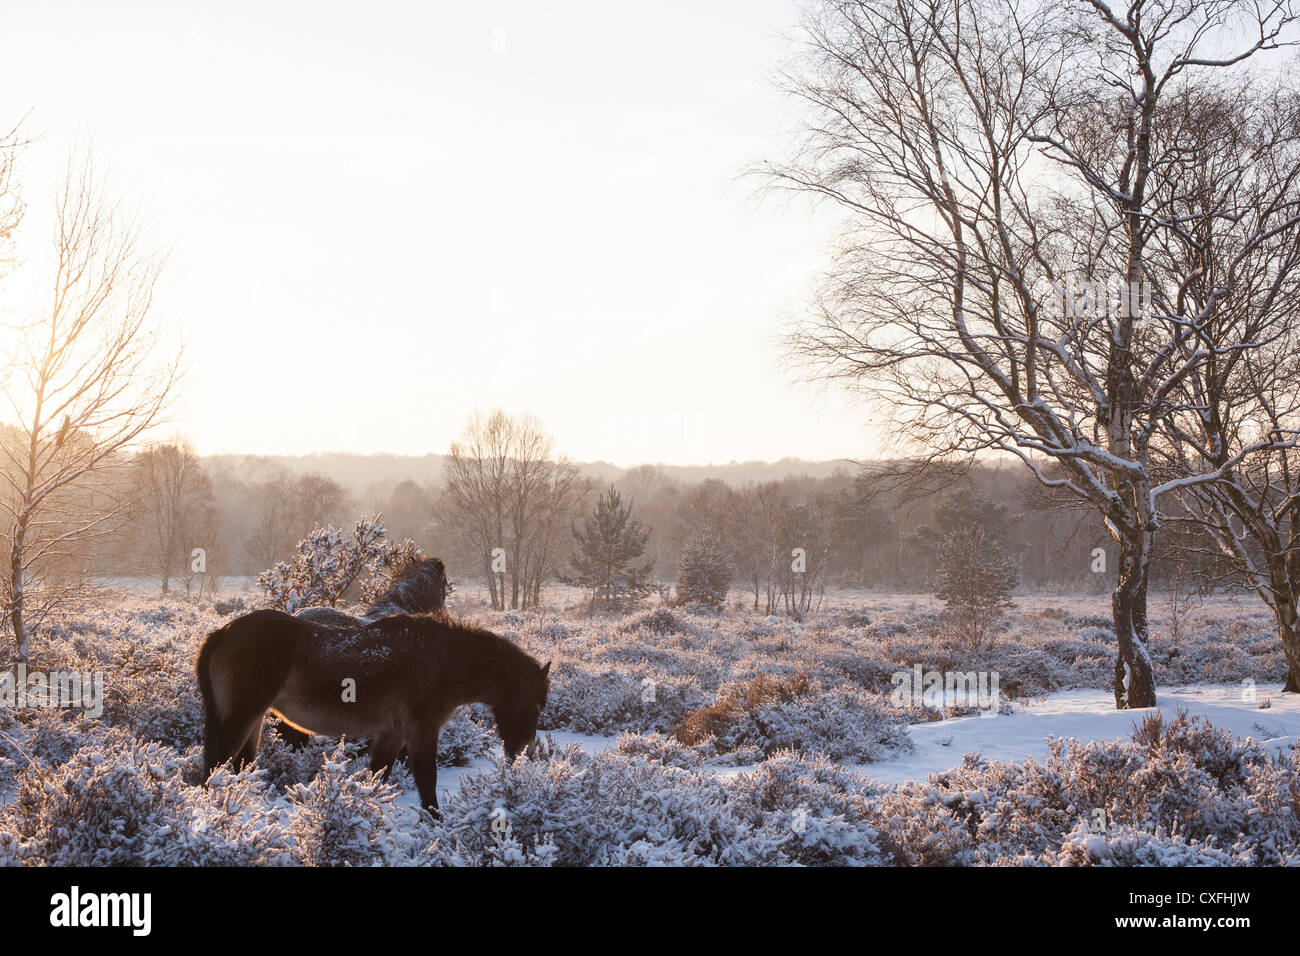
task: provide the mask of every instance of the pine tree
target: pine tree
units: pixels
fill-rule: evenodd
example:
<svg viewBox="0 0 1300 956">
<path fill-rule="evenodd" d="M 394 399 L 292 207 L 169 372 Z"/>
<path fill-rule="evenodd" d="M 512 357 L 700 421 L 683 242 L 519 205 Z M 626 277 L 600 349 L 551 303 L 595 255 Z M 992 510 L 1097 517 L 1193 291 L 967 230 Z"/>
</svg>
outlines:
<svg viewBox="0 0 1300 956">
<path fill-rule="evenodd" d="M 650 533 L 632 514 L 632 502 L 624 506 L 620 493 L 612 485 L 598 500 L 594 509 L 584 520 L 582 526 L 572 525 L 571 529 L 577 544 L 577 552 L 571 562 L 574 572 L 570 582 L 591 590 L 591 606 L 609 608 L 625 606 L 643 598 L 650 589 L 648 581 L 650 564 L 633 564 L 644 553 Z"/>
<path fill-rule="evenodd" d="M 1007 542 L 1009 520 L 1005 507 L 982 498 L 954 498 L 948 499 L 938 510 L 936 527 L 922 529 L 918 537 L 934 559 L 936 596 L 945 602 L 944 618 L 960 641 L 974 651 L 987 641 L 990 628 L 1004 609 L 1012 606 L 1011 593 L 1019 582 L 1019 565 Z"/>
<path fill-rule="evenodd" d="M 687 540 L 682 551 L 676 588 L 678 603 L 701 603 L 719 610 L 725 602 L 730 584 L 731 569 L 729 560 L 718 536 L 706 530 L 698 530 Z"/>
</svg>

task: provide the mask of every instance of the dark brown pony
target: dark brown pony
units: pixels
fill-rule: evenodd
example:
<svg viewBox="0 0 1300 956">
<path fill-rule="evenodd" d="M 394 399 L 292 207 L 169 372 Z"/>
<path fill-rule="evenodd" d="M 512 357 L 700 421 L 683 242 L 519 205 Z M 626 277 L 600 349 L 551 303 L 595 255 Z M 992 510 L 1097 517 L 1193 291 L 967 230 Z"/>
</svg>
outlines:
<svg viewBox="0 0 1300 956">
<path fill-rule="evenodd" d="M 451 590 L 447 578 L 444 564 L 439 558 L 427 558 L 411 564 L 374 603 L 359 616 L 355 617 L 333 607 L 310 607 L 297 612 L 297 617 L 314 623 L 338 626 L 355 626 L 394 614 L 418 614 L 444 611 L 447 593 Z M 275 731 L 290 747 L 299 748 L 306 744 L 309 736 L 282 722 L 276 722 Z"/>
<path fill-rule="evenodd" d="M 424 806 L 436 812 L 437 737 L 457 706 L 478 701 L 492 708 L 507 756 L 512 759 L 534 742 L 539 715 L 548 695 L 550 662 L 543 666 L 508 640 L 488 631 L 460 623 L 441 615 L 392 615 L 346 627 L 321 624 L 275 610 L 260 610 L 241 616 L 205 638 L 195 665 L 205 710 L 204 776 L 229 759 L 241 767 L 256 757 L 264 716 L 269 709 L 292 726 L 307 733 L 371 738 L 371 769 L 387 773 L 400 748 L 409 749 L 408 763 Z"/>
</svg>

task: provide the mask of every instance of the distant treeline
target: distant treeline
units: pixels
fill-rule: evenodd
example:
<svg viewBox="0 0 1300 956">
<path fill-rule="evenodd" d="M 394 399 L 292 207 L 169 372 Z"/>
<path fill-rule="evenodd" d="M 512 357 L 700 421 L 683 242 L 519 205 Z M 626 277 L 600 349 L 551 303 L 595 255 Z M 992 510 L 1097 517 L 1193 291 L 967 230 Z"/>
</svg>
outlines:
<svg viewBox="0 0 1300 956">
<path fill-rule="evenodd" d="M 804 549 L 812 586 L 853 587 L 922 592 L 932 588 L 932 558 L 919 536 L 949 497 L 980 498 L 1005 507 L 1008 516 L 1007 541 L 1020 560 L 1022 589 L 1102 592 L 1113 585 L 1111 540 L 1092 514 L 1054 502 L 1019 466 L 978 466 L 945 476 L 880 477 L 880 469 L 839 463 L 820 476 L 790 475 L 760 482 L 729 482 L 713 476 L 698 481 L 678 476 L 681 470 L 649 465 L 620 470 L 596 480 L 580 465 L 576 493 L 563 502 L 544 585 L 566 574 L 572 548 L 569 526 L 591 510 L 599 494 L 612 484 L 650 532 L 646 550 L 653 581 L 674 582 L 685 541 L 702 528 L 720 537 L 733 564 L 732 588 L 759 594 L 771 585 L 770 576 L 789 563 L 794 548 Z M 298 541 L 317 526 L 349 527 L 357 520 L 380 512 L 391 539 L 410 538 L 428 553 L 446 556 L 453 578 L 482 581 L 483 549 L 450 511 L 445 482 L 428 478 L 430 473 L 444 474 L 442 463 L 401 480 L 367 456 L 324 456 L 302 459 L 221 456 L 194 460 L 190 486 L 178 491 L 193 502 L 167 505 L 145 487 L 137 489 L 135 511 L 116 535 L 95 549 L 95 571 L 100 574 L 144 574 L 186 580 L 192 550 L 202 546 L 208 575 L 255 575 L 290 555 Z M 170 508 L 176 543 L 165 544 L 159 513 Z M 150 466 L 143 456 L 136 464 L 134 480 L 146 487 Z M 1157 581 L 1176 574 L 1166 560 L 1154 568 Z M 172 468 L 194 453 L 181 447 Z M 405 460 L 423 466 L 443 456 Z M 372 479 L 364 488 L 356 484 L 363 475 Z"/>
<path fill-rule="evenodd" d="M 287 558 L 314 527 L 349 529 L 359 520 L 379 514 L 391 540 L 410 539 L 427 553 L 444 557 L 453 580 L 493 584 L 493 603 L 521 608 L 537 601 L 543 587 L 572 577 L 577 547 L 574 530 L 612 486 L 648 534 L 643 555 L 650 585 L 664 589 L 678 578 L 684 544 L 703 531 L 719 542 L 728 559 L 733 595 L 749 593 L 759 609 L 795 587 L 807 596 L 835 586 L 924 593 L 934 589 L 934 551 L 925 544 L 949 500 L 985 501 L 1006 515 L 1005 543 L 1018 562 L 1020 589 L 1103 592 L 1114 586 L 1114 544 L 1094 514 L 1053 496 L 1019 465 L 913 469 L 897 464 L 783 461 L 695 469 L 645 465 L 626 469 L 571 463 L 553 454 L 538 423 L 502 418 L 495 425 L 505 437 L 496 452 L 485 442 L 492 419 L 472 426 L 450 455 L 398 456 L 325 455 L 304 457 L 199 456 L 183 441 L 162 444 L 123 459 L 65 504 L 68 514 L 94 513 L 111 500 L 114 512 L 99 534 L 42 562 L 43 581 L 71 581 L 87 575 L 152 577 L 166 592 L 211 588 L 223 577 L 256 575 Z M 1188 590 L 1205 558 L 1171 548 L 1173 538 L 1157 537 L 1152 581 Z M 491 555 L 500 547 L 506 570 L 498 594 Z M 800 577 L 791 575 L 795 549 L 802 551 Z M 527 440 L 529 435 L 543 443 L 527 453 Z"/>
</svg>

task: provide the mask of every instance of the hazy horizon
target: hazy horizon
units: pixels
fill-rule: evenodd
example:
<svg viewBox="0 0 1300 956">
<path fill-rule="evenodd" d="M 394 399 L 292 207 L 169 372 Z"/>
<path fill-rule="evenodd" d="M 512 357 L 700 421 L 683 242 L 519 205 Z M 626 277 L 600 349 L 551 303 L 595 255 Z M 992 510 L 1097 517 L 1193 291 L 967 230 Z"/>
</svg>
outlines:
<svg viewBox="0 0 1300 956">
<path fill-rule="evenodd" d="M 281 472 L 291 475 L 319 474 L 334 480 L 369 505 L 378 505 L 370 498 L 377 493 L 385 493 L 408 479 L 424 486 L 438 486 L 445 480 L 444 465 L 447 455 L 437 452 L 414 455 L 386 453 L 317 452 L 300 455 L 271 454 L 263 455 L 238 453 L 202 455 L 201 459 L 215 472 L 235 474 L 245 479 Z M 751 460 L 691 465 L 651 462 L 623 466 L 607 461 L 572 460 L 579 473 L 601 484 L 618 483 L 635 468 L 654 467 L 670 480 L 692 484 L 715 479 L 735 488 L 789 478 L 823 479 L 842 473 L 853 473 L 857 462 L 845 459 L 812 460 L 789 457 L 773 461 Z"/>
</svg>

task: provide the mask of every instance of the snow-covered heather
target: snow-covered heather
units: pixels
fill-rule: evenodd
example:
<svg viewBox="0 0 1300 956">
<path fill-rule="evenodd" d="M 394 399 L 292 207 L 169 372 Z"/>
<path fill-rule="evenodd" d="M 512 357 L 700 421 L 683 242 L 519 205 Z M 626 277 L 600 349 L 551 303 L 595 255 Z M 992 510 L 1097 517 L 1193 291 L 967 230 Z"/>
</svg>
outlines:
<svg viewBox="0 0 1300 956">
<path fill-rule="evenodd" d="M 1103 597 L 1024 596 L 989 647 L 967 649 L 942 636 L 934 603 L 921 595 L 836 595 L 804 623 L 755 615 L 736 594 L 723 614 L 656 606 L 618 617 L 587 617 L 572 594 L 538 612 L 490 612 L 469 588 L 452 595 L 452 609 L 512 638 L 541 660 L 554 660 L 551 697 L 541 719 L 547 745 L 538 759 L 505 767 L 488 711 L 464 708 L 443 731 L 439 788 L 445 816 L 435 823 L 416 810 L 414 788 L 403 767 L 385 784 L 369 778 L 360 746 L 320 740 L 297 752 L 268 734 L 256 769 L 199 786 L 202 714 L 191 668 L 203 635 L 253 605 L 249 593 L 198 604 L 121 593 L 57 613 L 36 639 L 33 668 L 103 672 L 104 714 L 98 721 L 68 711 L 0 711 L 0 863 L 430 864 L 571 864 L 1300 863 L 1300 700 L 1279 693 L 1285 665 L 1264 609 L 1245 601 L 1211 601 L 1172 622 L 1156 595 L 1151 636 L 1164 723 L 1140 725 L 1150 712 L 1115 712 L 1109 691 L 1114 649 Z M 996 716 L 895 706 L 891 675 L 919 664 L 927 670 L 996 671 L 1010 704 Z M 1242 680 L 1255 681 L 1255 701 L 1243 697 Z"/>
</svg>

